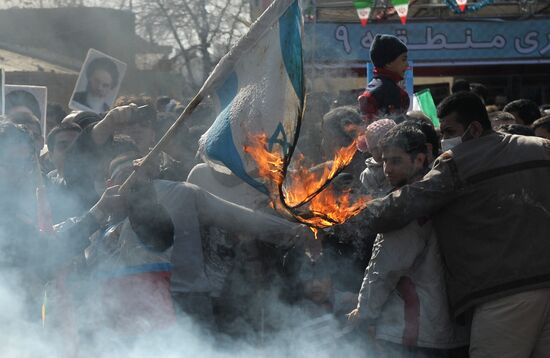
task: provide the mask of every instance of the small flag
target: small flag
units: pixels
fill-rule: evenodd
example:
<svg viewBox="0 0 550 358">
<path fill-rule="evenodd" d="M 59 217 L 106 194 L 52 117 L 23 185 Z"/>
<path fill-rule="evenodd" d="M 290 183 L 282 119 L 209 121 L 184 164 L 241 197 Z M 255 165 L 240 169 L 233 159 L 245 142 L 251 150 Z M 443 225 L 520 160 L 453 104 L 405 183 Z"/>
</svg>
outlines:
<svg viewBox="0 0 550 358">
<path fill-rule="evenodd" d="M 467 0 L 456 0 L 456 2 L 462 12 L 464 12 L 466 8 L 467 4 Z"/>
<path fill-rule="evenodd" d="M 437 110 L 433 98 L 431 94 L 430 89 L 425 89 L 421 91 L 414 94 L 413 101 L 413 110 L 422 112 L 431 119 L 434 126 L 438 128 L 440 125 L 439 120 L 437 116 Z"/>
<path fill-rule="evenodd" d="M 392 3 L 397 13 L 400 18 L 401 22 L 404 25 L 406 23 L 408 11 L 409 1 L 407 0 L 392 0 Z"/>
<path fill-rule="evenodd" d="M 373 0 L 362 0 L 358 1 L 355 1 L 354 4 L 355 7 L 359 18 L 363 27 L 366 26 L 372 9 L 373 4 Z"/>
</svg>

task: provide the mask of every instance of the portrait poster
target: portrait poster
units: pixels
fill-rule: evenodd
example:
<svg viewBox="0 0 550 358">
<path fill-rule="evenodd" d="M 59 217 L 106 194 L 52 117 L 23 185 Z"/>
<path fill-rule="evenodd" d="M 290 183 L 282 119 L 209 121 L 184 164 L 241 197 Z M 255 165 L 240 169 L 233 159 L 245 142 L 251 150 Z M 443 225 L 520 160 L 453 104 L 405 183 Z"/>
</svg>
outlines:
<svg viewBox="0 0 550 358">
<path fill-rule="evenodd" d="M 90 111 L 98 114 L 106 112 L 111 108 L 117 97 L 119 89 L 127 67 L 125 63 L 115 58 L 94 49 L 90 49 L 83 64 L 69 103 L 69 108 L 81 111 Z"/>
<path fill-rule="evenodd" d="M 13 85 L 5 85 L 4 90 L 5 94 L 4 99 L 4 110 L 6 115 L 9 115 L 14 112 L 19 111 L 26 111 L 36 116 L 40 121 L 43 136 L 46 137 L 46 123 L 47 101 L 47 87 L 41 86 Z"/>
</svg>

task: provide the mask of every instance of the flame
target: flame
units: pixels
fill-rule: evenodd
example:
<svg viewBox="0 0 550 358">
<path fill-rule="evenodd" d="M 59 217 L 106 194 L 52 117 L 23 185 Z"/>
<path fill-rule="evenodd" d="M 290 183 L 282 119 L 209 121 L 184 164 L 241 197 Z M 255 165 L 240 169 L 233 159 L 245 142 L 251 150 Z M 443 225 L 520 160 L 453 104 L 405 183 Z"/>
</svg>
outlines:
<svg viewBox="0 0 550 358">
<path fill-rule="evenodd" d="M 337 151 L 333 160 L 318 168 L 310 168 L 304 164 L 305 158 L 301 154 L 288 171 L 285 178 L 284 158 L 278 149 L 271 151 L 267 150 L 268 137 L 264 133 L 250 137 L 249 144 L 244 147 L 244 152 L 248 153 L 258 168 L 259 176 L 263 178 L 271 194 L 272 206 L 285 214 L 289 214 L 301 222 L 310 226 L 316 234 L 316 229 L 324 228 L 343 223 L 363 210 L 371 197 L 361 196 L 352 201 L 352 192 L 348 190 L 339 190 L 329 183 L 341 170 L 351 162 L 356 150 L 355 142 Z"/>
<path fill-rule="evenodd" d="M 280 155 L 268 151 L 267 149 L 268 138 L 266 134 L 259 134 L 261 135 L 253 136 L 250 145 L 245 145 L 243 150 L 250 155 L 257 165 L 260 177 L 265 178 L 277 185 L 281 185 L 284 180 L 283 168 L 284 166 L 284 160 Z"/>
</svg>

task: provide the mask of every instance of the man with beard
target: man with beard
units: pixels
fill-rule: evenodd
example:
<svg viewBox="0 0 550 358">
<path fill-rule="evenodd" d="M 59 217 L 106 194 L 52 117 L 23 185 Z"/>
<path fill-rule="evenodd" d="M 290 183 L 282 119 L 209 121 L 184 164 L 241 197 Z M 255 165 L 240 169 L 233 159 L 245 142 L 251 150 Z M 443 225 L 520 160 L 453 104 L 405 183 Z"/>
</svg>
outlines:
<svg viewBox="0 0 550 358">
<path fill-rule="evenodd" d="M 471 318 L 470 357 L 546 357 L 549 350 L 550 265 L 548 259 L 550 248 L 548 241 L 550 200 L 547 184 L 550 180 L 550 145 L 546 139 L 493 132 L 484 104 L 474 93 L 460 92 L 448 97 L 439 104 L 438 109 L 445 152 L 437 159 L 432 169 L 421 180 L 405 185 L 384 198 L 375 200 L 358 216 L 357 220 L 366 221 L 371 229 L 380 232 L 396 230 L 413 220 L 427 216 L 433 220 L 445 266 L 447 290 L 452 314 L 457 318 Z"/>
</svg>

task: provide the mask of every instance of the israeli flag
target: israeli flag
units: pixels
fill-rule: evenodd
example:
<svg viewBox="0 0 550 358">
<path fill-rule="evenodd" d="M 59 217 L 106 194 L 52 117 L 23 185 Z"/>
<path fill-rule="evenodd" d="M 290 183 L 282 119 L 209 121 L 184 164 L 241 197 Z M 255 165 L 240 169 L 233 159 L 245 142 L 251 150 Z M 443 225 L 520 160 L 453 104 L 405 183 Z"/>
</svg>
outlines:
<svg viewBox="0 0 550 358">
<path fill-rule="evenodd" d="M 255 188 L 267 194 L 268 190 L 257 175 L 257 168 L 254 161 L 243 152 L 244 144 L 250 144 L 250 136 L 265 133 L 269 140 L 267 150 L 280 150 L 285 159 L 285 164 L 289 161 L 297 141 L 304 98 L 304 87 L 302 53 L 302 21 L 301 12 L 297 0 L 276 0 L 270 6 L 252 26 L 249 31 L 220 62 L 202 88 L 215 88 L 214 95 L 218 103 L 219 111 L 216 120 L 206 133 L 201 137 L 199 151 L 203 159 L 218 171 L 226 172 L 230 171 Z"/>
</svg>

